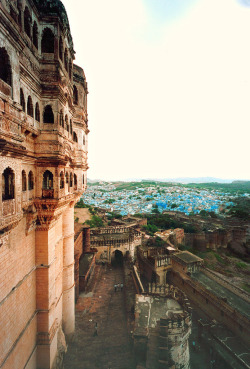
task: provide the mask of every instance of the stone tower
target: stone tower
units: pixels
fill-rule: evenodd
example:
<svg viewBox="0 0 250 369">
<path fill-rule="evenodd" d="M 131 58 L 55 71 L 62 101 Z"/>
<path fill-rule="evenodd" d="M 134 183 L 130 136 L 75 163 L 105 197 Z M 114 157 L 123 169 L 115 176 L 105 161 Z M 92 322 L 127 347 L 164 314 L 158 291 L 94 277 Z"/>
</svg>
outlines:
<svg viewBox="0 0 250 369">
<path fill-rule="evenodd" d="M 1 155 L 0 166 L 1 173 L 0 180 L 0 328 L 0 369 L 60 368 L 59 354 L 62 350 L 62 342 L 73 334 L 75 318 L 74 313 L 74 206 L 86 188 L 88 120 L 87 115 L 87 98 L 88 90 L 84 71 L 73 63 L 75 53 L 68 20 L 64 5 L 58 0 L 2 0 L 0 4 L 0 151 Z"/>
</svg>

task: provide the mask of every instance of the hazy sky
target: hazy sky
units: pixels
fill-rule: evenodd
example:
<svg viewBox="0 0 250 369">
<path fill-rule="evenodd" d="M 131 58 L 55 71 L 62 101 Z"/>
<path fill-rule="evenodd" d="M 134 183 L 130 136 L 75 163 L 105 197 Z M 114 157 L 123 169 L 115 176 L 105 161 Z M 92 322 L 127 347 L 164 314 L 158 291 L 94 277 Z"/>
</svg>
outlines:
<svg viewBox="0 0 250 369">
<path fill-rule="evenodd" d="M 63 0 L 69 17 L 76 55 L 76 63 L 84 68 L 89 86 L 88 104 L 89 122 L 89 166 L 88 177 L 106 179 L 187 177 L 211 176 L 225 178 L 250 179 L 250 171 L 250 0 Z"/>
</svg>

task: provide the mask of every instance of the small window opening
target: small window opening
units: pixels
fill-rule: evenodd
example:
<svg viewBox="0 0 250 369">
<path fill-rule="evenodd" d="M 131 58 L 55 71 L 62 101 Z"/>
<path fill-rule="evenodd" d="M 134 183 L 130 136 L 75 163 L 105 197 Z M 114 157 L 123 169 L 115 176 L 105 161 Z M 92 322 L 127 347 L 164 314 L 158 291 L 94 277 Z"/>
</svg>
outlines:
<svg viewBox="0 0 250 369">
<path fill-rule="evenodd" d="M 47 105 L 44 110 L 43 118 L 43 122 L 46 123 L 54 123 L 54 116 L 52 108 L 50 105 Z"/>
<path fill-rule="evenodd" d="M 53 189 L 53 174 L 48 170 L 46 170 L 43 175 L 43 189 Z"/>
<path fill-rule="evenodd" d="M 31 26 L 30 28 L 31 22 L 31 18 L 29 10 L 27 6 L 25 7 L 24 16 L 24 30 L 26 34 L 27 34 L 30 39 L 31 36 Z"/>
<path fill-rule="evenodd" d="M 26 111 L 25 106 L 25 101 L 23 91 L 24 90 L 20 89 L 20 105 L 21 105 L 24 112 Z"/>
<path fill-rule="evenodd" d="M 54 53 L 54 35 L 50 28 L 45 28 L 45 30 L 43 31 L 41 47 L 42 49 L 42 53 Z"/>
<path fill-rule="evenodd" d="M 37 50 L 38 48 L 38 27 L 36 22 L 34 22 L 33 27 L 33 43 L 36 48 Z"/>
<path fill-rule="evenodd" d="M 31 170 L 28 175 L 28 188 L 29 190 L 33 190 L 34 188 L 34 178 L 33 173 Z"/>
<path fill-rule="evenodd" d="M 63 189 L 64 187 L 64 176 L 63 171 L 61 171 L 60 176 L 60 189 Z"/>
<path fill-rule="evenodd" d="M 2 175 L 2 199 L 3 201 L 11 199 L 14 199 L 15 195 L 14 193 L 15 191 L 15 177 L 14 173 L 12 169 L 8 167 L 8 168 L 5 169 Z"/>
<path fill-rule="evenodd" d="M 30 95 L 28 98 L 27 105 L 27 114 L 32 117 L 34 116 L 33 107 L 32 99 Z"/>
<path fill-rule="evenodd" d="M 27 189 L 27 185 L 26 174 L 24 170 L 22 170 L 22 190 L 24 193 Z"/>
<path fill-rule="evenodd" d="M 73 91 L 73 102 L 76 106 L 78 103 L 78 91 L 76 86 L 74 84 Z"/>
<path fill-rule="evenodd" d="M 40 111 L 38 102 L 37 101 L 35 108 L 35 117 L 36 121 L 40 122 Z"/>
</svg>

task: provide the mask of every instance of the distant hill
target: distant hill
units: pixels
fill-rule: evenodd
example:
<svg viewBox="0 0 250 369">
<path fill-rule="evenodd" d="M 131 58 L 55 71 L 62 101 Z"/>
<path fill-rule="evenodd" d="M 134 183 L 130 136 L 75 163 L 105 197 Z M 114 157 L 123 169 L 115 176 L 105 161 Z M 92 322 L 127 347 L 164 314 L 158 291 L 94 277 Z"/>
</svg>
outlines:
<svg viewBox="0 0 250 369">
<path fill-rule="evenodd" d="M 188 183 L 208 183 L 212 182 L 223 183 L 232 183 L 233 180 L 229 179 L 224 179 L 212 177 L 198 177 L 194 178 L 190 177 L 179 177 L 177 178 L 170 178 L 158 179 L 154 179 L 154 180 L 162 182 L 168 182 L 183 183 L 187 184 Z"/>
<path fill-rule="evenodd" d="M 208 183 L 212 182 L 217 183 L 222 183 L 243 182 L 248 182 L 246 181 L 228 179 L 224 179 L 212 177 L 198 177 L 194 178 L 190 177 L 179 177 L 177 178 L 148 178 L 142 179 L 134 178 L 130 178 L 123 180 L 118 180 L 120 179 L 110 181 L 106 180 L 98 179 L 88 179 L 88 183 L 107 182 L 122 182 L 120 183 L 129 182 L 149 182 L 153 181 L 158 182 L 164 182 L 181 183 L 185 184 L 190 183 Z"/>
</svg>

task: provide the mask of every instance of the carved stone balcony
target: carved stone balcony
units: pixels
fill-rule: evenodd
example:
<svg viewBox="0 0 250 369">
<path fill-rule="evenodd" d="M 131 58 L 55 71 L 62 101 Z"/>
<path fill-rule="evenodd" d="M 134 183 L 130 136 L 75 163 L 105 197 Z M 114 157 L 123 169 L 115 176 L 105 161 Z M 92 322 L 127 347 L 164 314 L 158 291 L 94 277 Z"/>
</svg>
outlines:
<svg viewBox="0 0 250 369">
<path fill-rule="evenodd" d="M 22 202 L 26 202 L 27 200 L 27 191 L 23 191 L 22 194 Z"/>
<path fill-rule="evenodd" d="M 32 200 L 34 197 L 34 190 L 32 189 L 33 190 L 29 190 L 29 200 Z"/>
<path fill-rule="evenodd" d="M 7 84 L 7 83 L 0 79 L 0 91 L 6 95 L 11 97 L 12 90 L 11 86 Z"/>
<path fill-rule="evenodd" d="M 14 215 L 15 213 L 15 199 L 10 199 L 12 200 L 6 200 L 2 202 L 3 216 L 5 216 Z"/>
<path fill-rule="evenodd" d="M 55 198 L 54 197 L 54 189 L 42 189 L 42 198 L 49 199 Z"/>
</svg>

